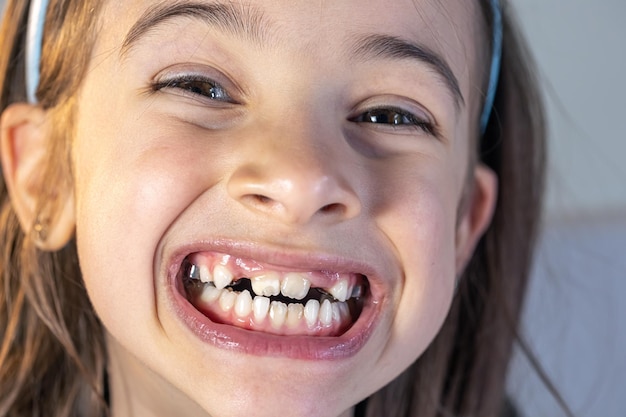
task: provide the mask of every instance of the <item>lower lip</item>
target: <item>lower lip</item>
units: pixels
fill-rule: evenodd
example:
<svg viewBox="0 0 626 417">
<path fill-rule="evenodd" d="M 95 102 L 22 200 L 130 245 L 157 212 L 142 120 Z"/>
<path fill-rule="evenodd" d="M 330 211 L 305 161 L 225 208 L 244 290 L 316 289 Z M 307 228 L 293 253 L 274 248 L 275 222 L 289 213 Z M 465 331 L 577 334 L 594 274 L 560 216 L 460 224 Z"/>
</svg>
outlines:
<svg viewBox="0 0 626 417">
<path fill-rule="evenodd" d="M 196 309 L 182 294 L 182 284 L 178 278 L 178 270 L 170 274 L 168 292 L 176 314 L 191 332 L 202 341 L 222 349 L 259 356 L 280 357 L 305 360 L 332 360 L 349 358 L 358 353 L 368 340 L 375 326 L 376 320 L 379 315 L 380 303 L 370 301 L 365 303 L 357 321 L 342 335 L 335 337 L 294 336 L 282 336 L 248 330 L 229 325 L 216 323 L 212 321 Z"/>
</svg>

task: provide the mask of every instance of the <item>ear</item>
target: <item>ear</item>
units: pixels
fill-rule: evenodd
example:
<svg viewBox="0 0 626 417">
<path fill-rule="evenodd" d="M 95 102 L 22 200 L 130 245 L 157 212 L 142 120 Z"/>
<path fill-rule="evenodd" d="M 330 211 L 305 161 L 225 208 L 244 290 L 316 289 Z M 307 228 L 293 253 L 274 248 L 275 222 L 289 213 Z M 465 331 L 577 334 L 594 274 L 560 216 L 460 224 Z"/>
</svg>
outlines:
<svg viewBox="0 0 626 417">
<path fill-rule="evenodd" d="M 62 248 L 72 238 L 74 231 L 74 214 L 73 195 L 71 190 L 48 190 L 44 193 L 48 145 L 51 135 L 51 124 L 47 112 L 40 107 L 23 103 L 17 103 L 9 106 L 3 113 L 0 122 L 0 154 L 3 173 L 11 201 L 24 233 L 34 239 L 37 246 L 42 250 L 53 251 Z M 48 199 L 52 197 L 63 199 L 55 204 L 56 213 L 40 213 L 39 210 L 45 209 Z"/>
<path fill-rule="evenodd" d="M 456 272 L 457 276 L 461 275 L 472 255 L 477 243 L 491 222 L 496 203 L 498 182 L 496 174 L 488 167 L 480 163 L 474 168 L 472 185 L 470 188 L 470 194 L 466 196 L 466 200 L 460 210 L 460 216 L 457 227 L 456 246 Z"/>
</svg>

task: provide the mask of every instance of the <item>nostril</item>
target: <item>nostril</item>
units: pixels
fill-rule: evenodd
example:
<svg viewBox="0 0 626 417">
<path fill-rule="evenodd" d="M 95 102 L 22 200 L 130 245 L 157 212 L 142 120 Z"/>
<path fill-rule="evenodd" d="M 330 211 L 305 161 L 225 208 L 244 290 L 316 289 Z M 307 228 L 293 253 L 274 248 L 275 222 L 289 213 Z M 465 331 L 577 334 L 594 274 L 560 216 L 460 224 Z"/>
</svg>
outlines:
<svg viewBox="0 0 626 417">
<path fill-rule="evenodd" d="M 331 203 L 333 204 L 328 204 L 320 208 L 319 212 L 329 214 L 334 213 L 341 214 L 345 212 L 346 211 L 346 207 L 342 204 L 338 203 Z"/>
<path fill-rule="evenodd" d="M 251 193 L 240 196 L 240 202 L 246 206 L 255 210 L 268 213 L 280 211 L 281 208 L 279 203 L 273 199 L 265 195 L 261 194 L 255 194 Z"/>
<path fill-rule="evenodd" d="M 250 195 L 249 198 L 257 203 L 264 204 L 269 204 L 273 202 L 274 201 L 270 198 L 266 196 L 259 194 L 252 194 L 254 195 Z"/>
<path fill-rule="evenodd" d="M 269 208 L 273 208 L 278 204 L 275 200 L 265 195 L 261 194 L 246 194 L 241 197 L 241 200 L 251 207 L 256 207 L 254 208 L 261 209 L 262 207 Z"/>
</svg>

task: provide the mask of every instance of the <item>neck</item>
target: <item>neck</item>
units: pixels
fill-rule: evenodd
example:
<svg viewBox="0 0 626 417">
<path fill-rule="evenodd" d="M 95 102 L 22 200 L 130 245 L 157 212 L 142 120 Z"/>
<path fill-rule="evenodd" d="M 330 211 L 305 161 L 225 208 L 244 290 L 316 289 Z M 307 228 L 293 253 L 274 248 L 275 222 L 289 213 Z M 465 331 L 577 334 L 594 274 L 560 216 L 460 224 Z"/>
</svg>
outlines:
<svg viewBox="0 0 626 417">
<path fill-rule="evenodd" d="M 130 417 L 134 416 L 151 417 L 158 417 L 180 415 L 198 417 L 211 417 L 193 401 L 166 381 L 159 375 L 155 373 L 110 337 L 107 337 L 107 344 L 109 355 L 109 363 L 108 368 L 111 403 L 111 417 Z"/>
</svg>

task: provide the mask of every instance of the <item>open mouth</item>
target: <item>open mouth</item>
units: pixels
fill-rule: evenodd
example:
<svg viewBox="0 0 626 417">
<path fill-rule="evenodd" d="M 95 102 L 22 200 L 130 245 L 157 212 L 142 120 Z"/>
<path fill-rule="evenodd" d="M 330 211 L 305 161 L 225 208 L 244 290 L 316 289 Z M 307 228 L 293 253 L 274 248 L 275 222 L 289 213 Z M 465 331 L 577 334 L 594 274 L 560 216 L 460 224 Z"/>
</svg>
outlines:
<svg viewBox="0 0 626 417">
<path fill-rule="evenodd" d="M 264 265 L 254 261 L 214 252 L 196 252 L 184 258 L 179 272 L 180 291 L 190 304 L 203 315 L 213 322 L 250 330 L 278 335 L 327 336 L 339 336 L 348 331 L 360 316 L 369 290 L 368 281 L 365 275 L 356 272 L 350 273 L 319 270 L 315 271 L 290 271 Z"/>
</svg>

